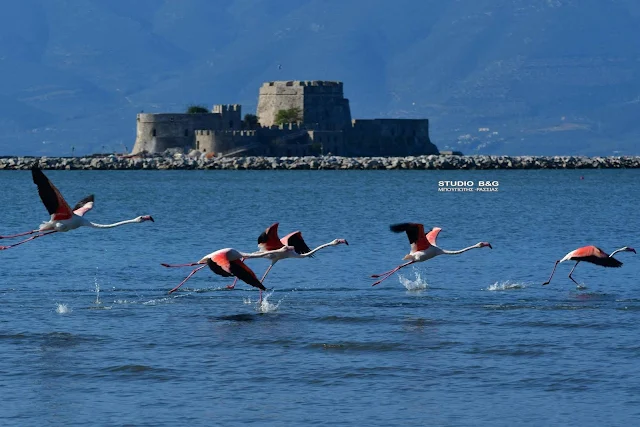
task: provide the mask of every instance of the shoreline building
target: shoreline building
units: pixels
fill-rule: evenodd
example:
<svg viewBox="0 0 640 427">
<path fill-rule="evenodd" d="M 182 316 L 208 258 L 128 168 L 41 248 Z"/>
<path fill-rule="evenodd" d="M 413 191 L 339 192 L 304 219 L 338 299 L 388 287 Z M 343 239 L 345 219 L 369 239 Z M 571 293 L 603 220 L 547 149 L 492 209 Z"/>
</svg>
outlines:
<svg viewBox="0 0 640 427">
<path fill-rule="evenodd" d="M 214 105 L 210 113 L 167 113 L 153 114 L 141 113 L 137 115 L 136 141 L 132 153 L 160 153 L 171 148 L 180 148 L 187 152 L 194 149 L 204 153 L 213 153 L 217 156 L 244 156 L 253 155 L 276 156 L 298 156 L 328 154 L 344 156 L 397 156 L 438 154 L 438 149 L 429 139 L 429 119 L 352 119 L 348 99 L 344 98 L 343 83 L 334 81 L 274 81 L 265 83 L 260 87 L 257 110 L 258 124 L 250 126 L 242 121 L 241 105 Z M 276 117 L 279 110 L 295 109 L 300 113 L 296 123 L 276 124 Z"/>
</svg>

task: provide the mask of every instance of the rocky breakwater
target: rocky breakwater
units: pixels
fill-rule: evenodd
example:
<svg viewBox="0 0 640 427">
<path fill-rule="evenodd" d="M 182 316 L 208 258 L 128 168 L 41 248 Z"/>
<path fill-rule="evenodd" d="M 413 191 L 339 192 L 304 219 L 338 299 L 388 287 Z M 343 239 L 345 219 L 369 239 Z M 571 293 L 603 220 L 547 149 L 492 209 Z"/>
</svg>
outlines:
<svg viewBox="0 0 640 427">
<path fill-rule="evenodd" d="M 355 158 L 332 156 L 306 157 L 208 157 L 196 152 L 185 154 L 177 152 L 160 155 L 130 156 L 113 155 L 78 157 L 0 157 L 0 170 L 21 170 L 28 169 L 37 161 L 42 169 L 73 170 L 179 170 L 202 169 L 239 170 L 441 170 L 534 169 L 594 169 L 617 168 L 640 168 L 640 156 L 608 157 L 552 156 L 547 157 L 533 156 L 444 156 L 440 155 L 397 157 L 359 157 Z"/>
</svg>

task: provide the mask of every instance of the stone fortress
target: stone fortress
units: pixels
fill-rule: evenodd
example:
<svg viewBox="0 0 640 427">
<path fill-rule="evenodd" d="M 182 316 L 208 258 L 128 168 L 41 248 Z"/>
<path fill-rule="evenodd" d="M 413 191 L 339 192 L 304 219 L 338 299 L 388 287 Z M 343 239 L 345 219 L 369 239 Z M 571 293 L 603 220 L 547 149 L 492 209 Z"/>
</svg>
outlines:
<svg viewBox="0 0 640 427">
<path fill-rule="evenodd" d="M 430 141 L 428 119 L 352 119 L 348 99 L 344 98 L 342 82 L 330 81 L 275 81 L 264 83 L 260 89 L 257 110 L 258 124 L 251 126 L 242 120 L 241 105 L 214 105 L 210 113 L 184 113 L 138 114 L 136 139 L 132 154 L 149 153 L 161 153 L 168 149 L 196 150 L 211 156 L 308 156 L 331 154 L 337 156 L 412 156 L 438 153 L 437 147 Z M 301 113 L 297 123 L 276 124 L 277 111 L 295 108 Z"/>
</svg>

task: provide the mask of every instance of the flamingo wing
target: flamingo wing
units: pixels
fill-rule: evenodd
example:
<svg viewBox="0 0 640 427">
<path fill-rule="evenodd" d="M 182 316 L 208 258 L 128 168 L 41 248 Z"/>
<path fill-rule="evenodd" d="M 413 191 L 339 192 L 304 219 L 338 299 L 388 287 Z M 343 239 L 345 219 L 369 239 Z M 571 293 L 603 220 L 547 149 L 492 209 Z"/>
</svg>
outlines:
<svg viewBox="0 0 640 427">
<path fill-rule="evenodd" d="M 397 233 L 406 232 L 411 246 L 411 253 L 428 249 L 431 245 L 427 239 L 424 232 L 424 228 L 423 224 L 415 223 L 400 223 L 398 224 L 394 224 L 390 226 L 390 231 Z"/>
<path fill-rule="evenodd" d="M 73 208 L 73 213 L 79 216 L 82 216 L 87 212 L 93 208 L 94 204 L 94 195 L 92 194 L 80 200 Z"/>
<path fill-rule="evenodd" d="M 309 252 L 312 250 L 308 246 L 304 240 L 300 231 L 296 231 L 289 234 L 281 239 L 281 244 L 289 246 L 293 246 L 296 253 L 300 254 L 304 254 Z"/>
<path fill-rule="evenodd" d="M 258 238 L 258 247 L 262 250 L 267 251 L 279 249 L 283 246 L 278 236 L 278 227 L 279 223 L 276 222 L 267 228 Z"/>
<path fill-rule="evenodd" d="M 230 277 L 234 275 L 229 272 L 225 271 L 225 269 L 219 265 L 210 258 L 207 258 L 207 264 L 210 269 L 216 274 L 225 277 Z"/>
<path fill-rule="evenodd" d="M 235 260 L 230 262 L 230 269 L 231 273 L 239 279 L 248 284 L 261 290 L 267 290 L 262 284 L 253 271 L 245 264 L 239 260 Z"/>
<path fill-rule="evenodd" d="M 426 234 L 426 238 L 430 245 L 435 246 L 437 245 L 436 240 L 438 235 L 441 230 L 442 229 L 438 227 L 434 227 L 430 232 Z"/>
<path fill-rule="evenodd" d="M 585 246 L 575 250 L 570 253 L 570 258 L 579 258 L 592 256 L 599 257 L 608 257 L 608 255 L 603 251 L 595 246 Z"/>
<path fill-rule="evenodd" d="M 33 181 L 37 186 L 39 195 L 48 212 L 51 216 L 51 220 L 63 220 L 72 218 L 73 213 L 69 206 L 58 190 L 49 180 L 36 163 L 31 167 Z"/>
<path fill-rule="evenodd" d="M 593 246 L 586 246 L 574 250 L 571 254 L 570 259 L 578 261 L 582 261 L 591 263 L 605 267 L 612 267 L 616 268 L 621 267 L 623 263 L 610 256 L 600 248 Z"/>
</svg>

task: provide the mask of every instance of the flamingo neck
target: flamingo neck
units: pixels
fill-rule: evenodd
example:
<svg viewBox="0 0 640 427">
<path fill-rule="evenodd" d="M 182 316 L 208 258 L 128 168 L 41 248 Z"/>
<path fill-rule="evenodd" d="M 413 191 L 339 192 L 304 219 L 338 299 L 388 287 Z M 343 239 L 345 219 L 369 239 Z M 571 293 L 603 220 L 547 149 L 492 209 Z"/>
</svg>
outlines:
<svg viewBox="0 0 640 427">
<path fill-rule="evenodd" d="M 458 250 L 451 251 L 449 250 L 441 249 L 442 253 L 444 254 L 451 255 L 455 255 L 460 254 L 472 249 L 479 248 L 480 248 L 479 244 L 476 244 L 469 247 Z"/>
<path fill-rule="evenodd" d="M 89 221 L 89 226 L 93 228 L 111 228 L 121 226 L 127 224 L 142 222 L 137 218 L 134 219 L 126 220 L 110 224 L 101 224 L 90 222 Z"/>
<path fill-rule="evenodd" d="M 626 247 L 622 247 L 624 248 L 620 248 L 612 252 L 609 256 L 610 258 L 614 256 L 616 253 L 626 251 Z"/>
<path fill-rule="evenodd" d="M 327 247 L 336 245 L 337 244 L 333 242 L 329 242 L 321 245 L 306 253 L 302 254 L 295 254 L 291 257 L 298 258 L 303 258 L 308 257 L 312 255 L 316 252 L 322 249 Z"/>
<path fill-rule="evenodd" d="M 244 258 L 248 259 L 255 258 L 263 258 L 268 257 L 275 253 L 282 253 L 284 252 L 280 249 L 276 249 L 278 250 L 265 251 L 261 251 L 249 253 L 245 253 L 239 252 L 243 259 Z"/>
</svg>

